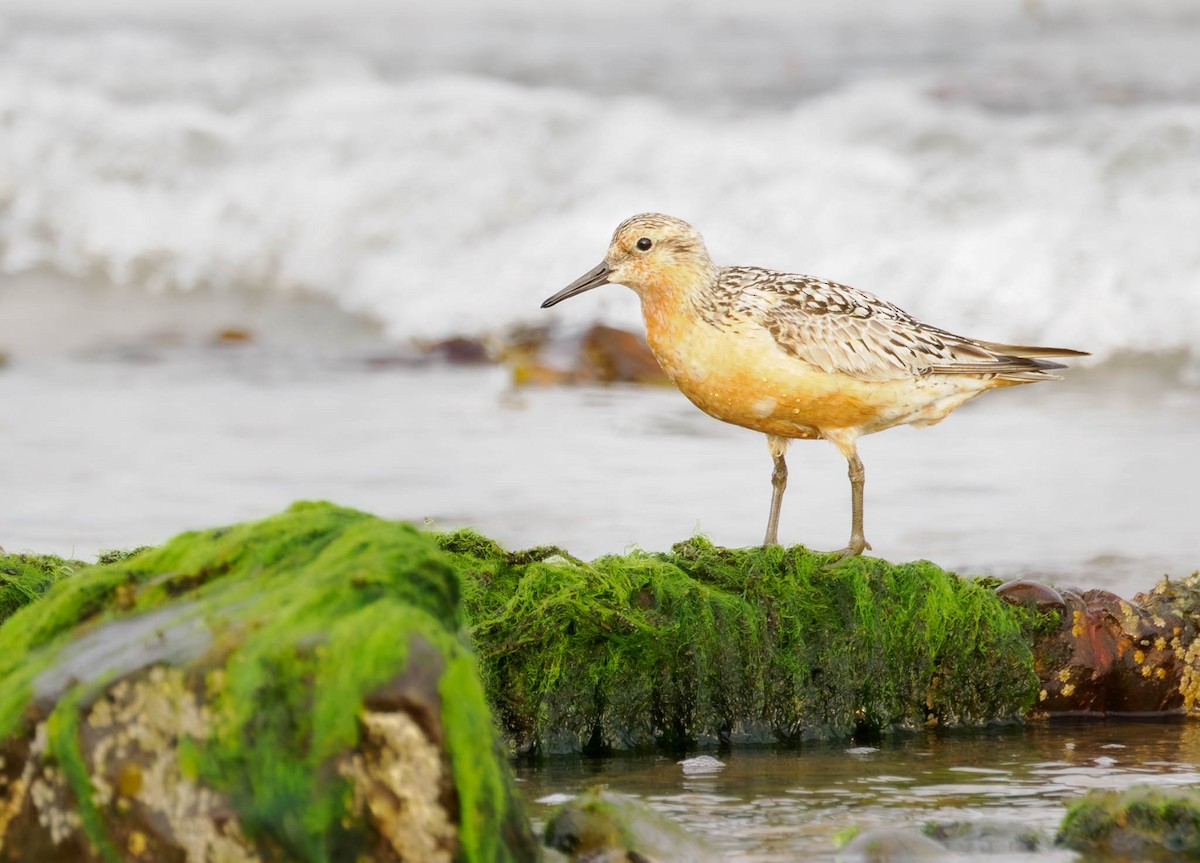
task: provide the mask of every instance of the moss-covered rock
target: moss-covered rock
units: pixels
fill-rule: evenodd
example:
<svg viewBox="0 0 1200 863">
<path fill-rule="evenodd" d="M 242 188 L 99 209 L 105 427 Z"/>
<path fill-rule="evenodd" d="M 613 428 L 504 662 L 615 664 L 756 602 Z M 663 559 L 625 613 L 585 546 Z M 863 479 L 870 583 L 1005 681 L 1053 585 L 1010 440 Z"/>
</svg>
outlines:
<svg viewBox="0 0 1200 863">
<path fill-rule="evenodd" d="M 664 554 L 634 553 L 584 563 L 553 546 L 512 553 L 467 530 L 429 537 L 407 527 L 328 507 L 302 506 L 286 515 L 289 523 L 309 520 L 308 534 L 270 540 L 263 532 L 269 522 L 192 535 L 92 572 L 59 594 L 50 608 L 27 611 L 28 642 L 14 642 L 12 656 L 62 637 L 77 619 L 143 612 L 195 596 L 231 604 L 319 576 L 340 602 L 346 587 L 335 579 L 366 579 L 356 595 L 397 588 L 386 574 L 398 565 L 439 572 L 405 596 L 414 607 L 468 626 L 485 687 L 512 752 L 531 754 L 656 747 L 679 750 L 695 744 L 772 742 L 879 732 L 893 728 L 976 723 L 1021 717 L 1038 692 L 1030 645 L 1046 614 L 1001 602 L 986 583 L 957 577 L 927 562 L 894 565 L 866 557 L 831 566 L 829 557 L 797 548 L 722 550 L 697 537 Z M 31 698 L 31 664 L 14 670 L 16 687 L 0 693 L 0 731 L 12 726 Z M 330 558 L 330 522 L 348 519 L 369 538 L 337 545 L 337 560 Z M 239 551 L 253 536 L 269 566 L 237 589 L 254 560 Z M 379 544 L 421 548 L 420 563 L 398 563 Z M 300 619 L 315 629 L 327 606 L 314 598 Z M 373 653 L 373 630 L 360 626 L 363 651 Z"/>
<path fill-rule="evenodd" d="M 1020 855 L 1053 851 L 1054 833 L 1039 825 L 1020 821 L 1006 821 L 989 818 L 985 820 L 946 821 L 931 821 L 923 825 L 922 831 L 925 836 L 936 841 L 952 854 L 978 857 L 982 856 L 1011 858 Z"/>
<path fill-rule="evenodd" d="M 464 606 L 489 696 L 515 752 L 605 751 L 644 746 L 683 748 L 698 743 L 772 742 L 883 731 L 890 728 L 976 723 L 1020 717 L 1038 694 L 1030 644 L 1039 613 L 1003 603 L 993 593 L 994 584 L 962 579 L 927 562 L 892 565 L 879 559 L 859 558 L 831 567 L 831 558 L 802 548 L 722 549 L 699 537 L 678 545 L 668 554 L 633 553 L 584 563 L 553 547 L 510 554 L 472 531 L 458 531 L 438 538 L 463 575 Z"/>
<path fill-rule="evenodd" d="M 51 555 L 35 554 L 7 554 L 0 548 L 0 625 L 21 608 L 40 598 L 57 582 L 88 566 L 85 562 Z M 134 549 L 101 551 L 95 563 L 102 564 L 115 563 L 144 551 L 146 546 Z"/>
<path fill-rule="evenodd" d="M 702 840 L 690 834 L 640 800 L 601 789 L 591 789 L 562 805 L 547 821 L 543 837 L 546 847 L 566 855 L 570 860 L 591 863 L 668 863 L 673 860 L 691 863 L 716 863 L 725 858 Z"/>
<path fill-rule="evenodd" d="M 458 575 L 434 542 L 414 528 L 324 504 L 298 504 L 279 516 L 249 524 L 182 535 L 166 545 L 76 573 L 0 628 L 0 860 L 380 860 L 491 861 L 536 859 L 536 848 L 495 734 L 472 654 L 461 637 Z"/>
<path fill-rule="evenodd" d="M 67 560 L 53 555 L 9 554 L 0 553 L 0 625 L 21 608 L 42 597 L 51 586 L 86 565 L 79 561 Z"/>
<path fill-rule="evenodd" d="M 1156 788 L 1148 786 L 1138 786 L 1122 791 L 1092 791 L 1071 805 L 1060 827 L 1057 839 L 1058 843 L 1087 854 L 1113 854 L 1125 859 L 1144 861 L 1171 860 L 1200 860 L 1200 791 L 1184 788 Z"/>
</svg>

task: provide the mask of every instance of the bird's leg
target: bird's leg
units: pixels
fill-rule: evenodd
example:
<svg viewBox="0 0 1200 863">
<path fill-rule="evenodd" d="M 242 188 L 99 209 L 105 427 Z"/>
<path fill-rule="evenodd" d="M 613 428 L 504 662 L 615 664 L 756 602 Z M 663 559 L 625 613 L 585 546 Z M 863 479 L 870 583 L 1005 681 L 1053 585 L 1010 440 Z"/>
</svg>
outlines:
<svg viewBox="0 0 1200 863">
<path fill-rule="evenodd" d="M 863 502 L 865 471 L 861 460 L 858 456 L 856 442 L 853 437 L 827 435 L 826 436 L 835 443 L 848 461 L 848 474 L 851 486 L 852 510 L 852 520 L 850 541 L 847 547 L 835 553 L 839 555 L 835 563 L 854 557 L 871 548 L 870 544 L 865 540 L 863 525 Z"/>
<path fill-rule="evenodd" d="M 788 443 L 788 439 L 773 435 L 768 435 L 769 446 L 774 462 L 771 480 L 773 490 L 767 529 L 763 545 L 766 547 L 778 544 L 777 535 L 778 523 L 783 495 L 787 482 L 788 473 L 785 458 Z"/>
</svg>

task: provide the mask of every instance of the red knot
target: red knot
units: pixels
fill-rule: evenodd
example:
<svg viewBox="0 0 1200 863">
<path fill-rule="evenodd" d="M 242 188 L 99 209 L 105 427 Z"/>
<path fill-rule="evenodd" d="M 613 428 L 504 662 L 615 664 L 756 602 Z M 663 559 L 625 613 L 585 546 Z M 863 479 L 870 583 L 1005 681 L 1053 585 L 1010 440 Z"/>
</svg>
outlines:
<svg viewBox="0 0 1200 863">
<path fill-rule="evenodd" d="M 780 509 L 787 478 L 785 452 L 791 439 L 826 439 L 834 444 L 848 461 L 852 503 L 851 538 L 840 559 L 871 549 L 863 533 L 864 468 L 856 450 L 858 437 L 906 424 L 922 427 L 939 422 L 961 404 L 991 389 L 1060 378 L 1050 371 L 1064 366 L 1043 358 L 1086 356 L 1085 352 L 1068 349 L 1005 344 L 966 338 L 921 322 L 898 307 L 867 292 L 818 278 L 753 267 L 724 267 L 713 264 L 700 234 L 689 224 L 671 216 L 650 213 L 633 216 L 617 227 L 603 262 L 541 304 L 543 308 L 607 283 L 625 284 L 639 294 L 650 347 L 667 375 L 691 402 L 715 418 L 767 434 L 773 462 L 771 502 L 764 545 L 776 545 Z"/>
</svg>

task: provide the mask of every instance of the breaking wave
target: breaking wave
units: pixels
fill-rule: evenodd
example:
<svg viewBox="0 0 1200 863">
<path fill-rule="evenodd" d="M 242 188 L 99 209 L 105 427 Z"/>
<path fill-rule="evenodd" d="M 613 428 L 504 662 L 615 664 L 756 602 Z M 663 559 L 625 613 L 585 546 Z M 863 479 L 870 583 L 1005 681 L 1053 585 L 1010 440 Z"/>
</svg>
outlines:
<svg viewBox="0 0 1200 863">
<path fill-rule="evenodd" d="M 1200 251 L 1195 225 L 1200 202 L 1200 102 L 1158 89 L 1153 98 L 1029 100 L 1020 110 L 996 102 L 996 81 L 914 63 L 886 73 L 824 78 L 822 86 L 741 100 L 738 82 L 708 102 L 654 89 L 594 86 L 546 72 L 539 80 L 419 63 L 397 68 L 337 37 L 303 42 L 203 38 L 187 28 L 132 23 L 59 27 L 0 21 L 0 271 L 40 269 L 141 287 L 149 295 L 198 289 L 326 296 L 346 311 L 378 319 L 396 338 L 487 331 L 530 319 L 636 321 L 634 298 L 616 287 L 542 314 L 538 302 L 599 261 L 616 222 L 635 212 L 655 209 L 685 217 L 703 231 L 718 262 L 771 266 L 836 279 L 879 293 L 928 321 L 984 338 L 1077 346 L 1099 354 L 1173 352 L 1199 359 Z"/>
</svg>

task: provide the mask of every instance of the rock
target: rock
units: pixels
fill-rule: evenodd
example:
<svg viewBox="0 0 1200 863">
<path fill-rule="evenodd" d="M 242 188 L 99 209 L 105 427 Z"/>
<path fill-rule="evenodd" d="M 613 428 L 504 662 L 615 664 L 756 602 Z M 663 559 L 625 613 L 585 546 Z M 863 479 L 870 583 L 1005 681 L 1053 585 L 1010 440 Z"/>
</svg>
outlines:
<svg viewBox="0 0 1200 863">
<path fill-rule="evenodd" d="M 1057 834 L 1058 843 L 1091 856 L 1099 854 L 1116 855 L 1121 859 L 1154 860 L 1200 859 L 1200 791 L 1183 788 L 1155 788 L 1148 786 L 1137 786 L 1123 791 L 1093 791 L 1071 804 Z"/>
<path fill-rule="evenodd" d="M 1018 821 L 995 821 L 991 819 L 975 821 L 936 822 L 926 824 L 923 830 L 924 835 L 939 842 L 946 850 L 957 854 L 973 856 L 986 855 L 990 857 L 1000 856 L 1007 858 L 1017 855 L 1051 851 L 1054 837 L 1039 827 Z"/>
<path fill-rule="evenodd" d="M 1056 591 L 1028 581 L 993 591 L 994 582 L 959 578 L 926 561 L 896 565 L 864 557 L 829 567 L 830 557 L 801 547 L 724 549 L 696 537 L 665 553 L 613 555 L 586 563 L 553 546 L 510 552 L 470 530 L 433 535 L 326 506 L 290 511 L 279 519 L 362 519 L 370 541 L 341 550 L 337 563 L 382 614 L 392 614 L 396 581 L 393 546 L 437 562 L 431 584 L 462 598 L 437 605 L 441 629 L 422 630 L 422 640 L 440 652 L 444 634 L 465 625 L 480 659 L 482 682 L 511 756 L 655 749 L 676 754 L 699 748 L 838 738 L 852 740 L 849 752 L 870 757 L 872 737 L 892 729 L 978 724 L 1024 717 L 1039 704 L 1057 710 L 1195 710 L 1200 674 L 1195 620 L 1200 619 L 1200 589 L 1195 578 L 1166 582 L 1130 604 L 1103 592 Z M 0 642 L 0 732 L 20 730 L 29 741 L 43 714 L 72 692 L 71 678 L 88 679 L 88 655 L 129 676 L 150 666 L 140 656 L 152 647 L 159 663 L 186 671 L 231 641 L 238 618 L 227 606 L 209 607 L 228 598 L 224 537 L 208 532 L 112 561 L 85 574 L 94 599 L 62 589 L 18 614 L 28 623 L 55 597 L 74 596 L 33 642 Z M 320 580 L 311 560 L 328 552 L 301 543 L 302 551 L 251 577 L 247 595 L 284 599 L 333 588 Z M 355 740 L 404 742 L 408 733 L 391 722 L 356 720 Z M 352 759 L 332 766 L 346 782 L 371 783 Z M 178 564 L 181 549 L 205 541 L 209 557 Z M 200 604 L 188 616 L 158 619 L 160 606 L 182 616 L 189 600 Z M 265 543 L 253 524 L 226 530 Z M 231 779 L 215 777 L 210 790 L 226 794 Z M 326 542 L 332 527 L 314 529 L 314 542 Z M 33 699 L 36 677 L 42 690 L 62 693 Z M 209 622 L 207 634 L 193 627 L 195 617 Z M 73 614 L 88 620 L 72 634 Z M 271 697 L 295 697 L 290 688 Z"/>
<path fill-rule="evenodd" d="M 581 348 L 581 362 L 577 368 L 577 380 L 597 380 L 603 382 L 621 382 L 667 384 L 668 380 L 643 338 L 636 333 L 595 323 L 584 335 Z"/>
<path fill-rule="evenodd" d="M 717 863 L 725 858 L 701 840 L 687 833 L 675 823 L 634 798 L 599 789 L 591 789 L 559 808 L 547 822 L 543 841 L 548 848 L 565 854 L 575 863 L 672 863 L 677 860 L 692 863 Z"/>
<path fill-rule="evenodd" d="M 510 553 L 470 530 L 441 534 L 439 541 L 463 574 L 464 607 L 490 699 L 513 754 L 521 756 L 656 748 L 674 753 L 693 748 L 876 734 L 885 729 L 980 723 L 1022 717 L 1039 691 L 1030 646 L 1038 616 L 999 601 L 989 586 L 954 576 L 927 562 L 893 565 L 875 558 L 859 558 L 830 568 L 830 556 L 798 548 L 723 549 L 697 537 L 663 554 L 634 553 L 581 562 L 552 547 Z"/>
<path fill-rule="evenodd" d="M 249 330 L 245 328 L 232 326 L 220 329 L 214 333 L 212 342 L 217 345 L 230 345 L 247 344 L 254 341 L 254 334 Z"/>
<path fill-rule="evenodd" d="M 431 355 L 451 365 L 478 365 L 489 364 L 493 361 L 489 350 L 480 340 L 460 336 L 443 340 L 432 344 L 428 350 Z"/>
<path fill-rule="evenodd" d="M 907 863 L 921 861 L 946 859 L 949 855 L 942 845 L 916 832 L 891 828 L 876 828 L 856 834 L 836 856 L 838 863 Z"/>
<path fill-rule="evenodd" d="M 704 775 L 715 775 L 725 768 L 725 763 L 714 757 L 707 755 L 698 755 L 677 762 L 681 767 L 684 774 L 690 777 Z"/>
<path fill-rule="evenodd" d="M 406 369 L 425 368 L 441 363 L 450 365 L 467 366 L 490 364 L 494 362 L 490 350 L 481 340 L 465 337 L 454 337 L 439 341 L 418 341 L 412 344 L 392 345 L 385 350 L 376 351 L 364 357 L 362 361 L 368 368 L 383 370 L 398 368 Z"/>
<path fill-rule="evenodd" d="M 85 565 L 81 561 L 67 560 L 52 555 L 6 554 L 0 548 L 0 625 L 21 608 L 38 599 L 54 584 L 73 573 L 77 569 Z"/>
<path fill-rule="evenodd" d="M 444 554 L 417 529 L 324 504 L 298 504 L 279 516 L 250 524 L 183 535 L 165 545 L 79 572 L 0 628 L 0 861 L 293 861 L 537 860 L 537 847 L 496 738 L 472 654 L 460 637 L 459 580 Z"/>
<path fill-rule="evenodd" d="M 595 323 L 579 336 L 572 338 L 552 338 L 546 329 L 524 329 L 510 333 L 501 355 L 512 371 L 514 383 L 518 385 L 542 385 L 568 383 L 623 382 L 665 385 L 669 382 L 642 336 L 638 333 Z"/>
<path fill-rule="evenodd" d="M 515 386 L 545 386 L 576 382 L 577 380 L 573 372 L 563 370 L 532 361 L 525 361 L 512 366 L 512 379 Z"/>
<path fill-rule="evenodd" d="M 999 596 L 1010 602 L 1057 615 L 1058 623 L 1041 629 L 1033 645 L 1041 684 L 1037 707 L 1047 713 L 1183 713 L 1200 709 L 1200 646 L 1197 642 L 1197 619 L 1192 594 L 1198 591 L 1196 575 L 1175 583 L 1166 578 L 1154 590 L 1127 601 L 1105 590 L 1057 590 L 1029 581 L 1010 582 L 996 589 Z"/>
<path fill-rule="evenodd" d="M 1053 588 L 1031 580 L 1015 580 L 1006 583 L 996 588 L 996 593 L 1006 601 L 1016 605 L 1020 605 L 1032 610 L 1041 612 L 1050 611 L 1061 612 L 1065 607 L 1065 603 L 1061 594 Z"/>
</svg>

